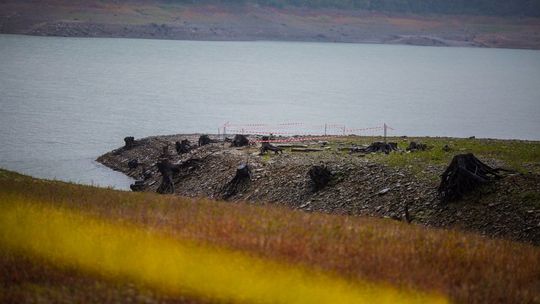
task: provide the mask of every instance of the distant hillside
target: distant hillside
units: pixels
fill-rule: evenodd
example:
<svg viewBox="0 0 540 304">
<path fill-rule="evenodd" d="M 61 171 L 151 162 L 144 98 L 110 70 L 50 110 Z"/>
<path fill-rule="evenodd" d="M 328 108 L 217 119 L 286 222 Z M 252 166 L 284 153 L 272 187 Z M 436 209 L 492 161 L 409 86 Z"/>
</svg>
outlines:
<svg viewBox="0 0 540 304">
<path fill-rule="evenodd" d="M 231 1 L 209 0 L 202 1 L 188 0 L 157 0 L 153 1 L 131 0 L 62 0 L 28 1 L 0 0 L 0 33 L 46 36 L 142 38 L 152 39 L 240 41 L 264 40 L 269 41 L 296 41 L 400 44 L 436 46 L 486 47 L 540 49 L 540 18 L 530 16 L 539 16 L 539 0 L 518 0 L 508 1 L 496 0 L 452 1 L 444 0 L 325 0 L 311 1 L 289 0 L 237 0 Z"/>
<path fill-rule="evenodd" d="M 292 6 L 312 8 L 358 9 L 363 10 L 390 12 L 395 12 L 439 14 L 459 14 L 482 15 L 511 16 L 540 16 L 540 0 L 313 0 L 218 0 L 199 1 L 191 0 L 163 0 L 166 2 L 172 3 L 176 2 L 181 3 L 199 3 L 203 2 L 212 3 L 223 3 L 221 4 L 233 3 L 237 4 L 252 3 L 268 6 L 281 7 Z"/>
</svg>

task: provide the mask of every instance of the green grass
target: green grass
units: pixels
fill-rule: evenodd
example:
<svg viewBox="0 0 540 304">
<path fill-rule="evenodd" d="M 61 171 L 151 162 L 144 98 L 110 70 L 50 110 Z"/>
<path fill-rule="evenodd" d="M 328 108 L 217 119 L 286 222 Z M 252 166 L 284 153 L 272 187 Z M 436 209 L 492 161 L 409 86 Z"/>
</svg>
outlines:
<svg viewBox="0 0 540 304">
<path fill-rule="evenodd" d="M 406 168 L 421 177 L 426 177 L 430 179 L 439 178 L 435 170 L 429 170 L 429 167 L 443 168 L 449 164 L 454 155 L 465 153 L 472 153 L 480 159 L 484 161 L 490 161 L 505 168 L 513 170 L 522 173 L 540 173 L 540 142 L 536 142 L 512 140 L 472 139 L 446 138 L 431 138 L 427 137 L 417 138 L 413 138 L 389 137 L 388 142 L 398 142 L 399 149 L 405 150 L 409 143 L 412 141 L 420 142 L 428 145 L 429 150 L 408 153 L 406 152 L 394 152 L 388 155 L 380 153 L 367 155 L 366 158 L 375 161 L 384 163 L 399 168 Z M 330 145 L 335 149 L 340 143 L 345 146 L 349 146 L 352 144 L 369 144 L 375 141 L 382 141 L 382 137 L 360 137 L 352 136 L 344 139 L 333 140 Z M 443 150 L 444 145 L 448 145 L 451 149 L 450 153 Z"/>
</svg>

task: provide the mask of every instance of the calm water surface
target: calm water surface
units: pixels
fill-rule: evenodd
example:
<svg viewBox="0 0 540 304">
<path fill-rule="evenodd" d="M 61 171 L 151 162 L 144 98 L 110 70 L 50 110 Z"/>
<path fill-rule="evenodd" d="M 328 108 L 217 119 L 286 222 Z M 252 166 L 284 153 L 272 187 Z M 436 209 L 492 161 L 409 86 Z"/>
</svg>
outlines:
<svg viewBox="0 0 540 304">
<path fill-rule="evenodd" d="M 468 136 L 503 138 L 540 139 L 540 51 L 467 48 L 439 48 L 387 45 L 263 42 L 213 42 L 113 39 L 35 37 L 0 35 L 0 166 L 35 176 L 126 189 L 131 180 L 94 162 L 97 156 L 122 145 L 122 138 L 129 135 L 137 137 L 186 132 L 217 132 L 217 127 L 228 121 L 247 123 L 267 122 L 342 123 L 354 128 L 378 126 L 385 122 L 395 128 L 393 135 Z"/>
</svg>

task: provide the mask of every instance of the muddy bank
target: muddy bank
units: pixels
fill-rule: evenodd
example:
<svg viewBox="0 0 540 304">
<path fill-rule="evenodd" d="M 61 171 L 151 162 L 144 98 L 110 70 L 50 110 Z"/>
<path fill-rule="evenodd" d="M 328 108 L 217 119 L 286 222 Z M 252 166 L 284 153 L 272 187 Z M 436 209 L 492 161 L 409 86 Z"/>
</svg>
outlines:
<svg viewBox="0 0 540 304">
<path fill-rule="evenodd" d="M 520 200 L 520 193 L 537 193 L 540 189 L 540 175 L 534 173 L 509 176 L 481 189 L 459 201 L 442 205 L 437 198 L 438 180 L 417 177 L 411 168 L 387 165 L 362 154 L 349 154 L 343 151 L 347 143 L 326 143 L 315 140 L 303 143 L 317 152 L 297 152 L 286 146 L 282 154 L 259 155 L 258 146 L 235 148 L 228 142 L 221 141 L 196 148 L 187 154 L 178 155 L 175 150 L 175 142 L 187 139 L 195 145 L 200 135 L 172 135 L 152 137 L 136 140 L 133 148 L 114 150 L 98 158 L 100 163 L 141 181 L 141 190 L 155 192 L 161 183 L 161 176 L 156 166 L 164 147 L 168 145 L 172 164 L 192 159 L 199 160 L 196 166 L 190 167 L 173 176 L 175 194 L 192 197 L 198 196 L 235 201 L 247 201 L 256 204 L 278 204 L 306 211 L 383 217 L 420 224 L 431 227 L 447 227 L 473 231 L 492 237 L 500 237 L 540 245 L 540 211 L 533 205 L 529 205 Z M 224 187 L 232 179 L 240 163 L 248 163 L 252 174 L 251 181 L 229 197 L 225 196 Z M 313 192 L 308 171 L 313 165 L 325 165 L 332 173 L 331 181 L 324 189 Z M 444 171 L 444 166 L 434 165 L 423 168 L 437 176 Z M 127 163 L 137 159 L 137 167 Z"/>
</svg>

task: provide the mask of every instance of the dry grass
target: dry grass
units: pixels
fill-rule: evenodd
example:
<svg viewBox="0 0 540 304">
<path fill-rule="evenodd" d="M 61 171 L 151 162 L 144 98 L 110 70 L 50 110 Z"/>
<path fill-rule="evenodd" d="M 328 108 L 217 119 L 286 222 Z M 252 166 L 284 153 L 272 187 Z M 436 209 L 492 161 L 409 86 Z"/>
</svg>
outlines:
<svg viewBox="0 0 540 304">
<path fill-rule="evenodd" d="M 131 223 L 139 226 L 156 228 L 174 239 L 195 241 L 202 244 L 237 250 L 258 258 L 269 258 L 283 262 L 303 265 L 313 269 L 329 271 L 348 280 L 390 283 L 394 287 L 441 293 L 458 302 L 487 303 L 523 303 L 540 301 L 540 248 L 507 241 L 486 239 L 476 235 L 442 230 L 435 230 L 388 220 L 302 213 L 272 206 L 257 207 L 244 204 L 215 202 L 202 199 L 189 199 L 140 193 L 128 193 L 61 183 L 41 181 L 6 172 L 0 170 L 0 201 L 18 200 L 27 201 L 38 201 L 47 206 L 61 207 L 99 218 L 113 220 L 117 223 Z"/>
</svg>

